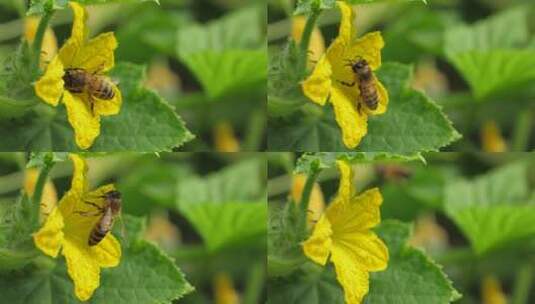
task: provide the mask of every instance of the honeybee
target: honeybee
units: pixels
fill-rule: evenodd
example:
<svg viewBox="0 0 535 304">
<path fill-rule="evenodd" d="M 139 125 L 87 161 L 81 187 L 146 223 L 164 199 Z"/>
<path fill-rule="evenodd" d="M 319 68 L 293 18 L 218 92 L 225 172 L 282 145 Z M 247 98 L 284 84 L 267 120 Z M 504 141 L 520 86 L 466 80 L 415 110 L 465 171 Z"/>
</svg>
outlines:
<svg viewBox="0 0 535 304">
<path fill-rule="evenodd" d="M 107 234 L 112 229 L 115 218 L 120 214 L 122 202 L 121 197 L 121 192 L 113 190 L 106 193 L 99 198 L 103 198 L 105 202 L 102 207 L 92 202 L 86 201 L 85 203 L 93 206 L 97 208 L 97 212 L 76 212 L 85 216 L 91 216 L 100 215 L 100 218 L 91 231 L 89 235 L 88 242 L 88 246 L 94 246 L 101 242 Z"/>
<path fill-rule="evenodd" d="M 361 57 L 354 62 L 351 61 L 346 65 L 351 67 L 352 71 L 354 72 L 358 79 L 358 83 L 360 95 L 365 105 L 371 110 L 376 110 L 378 106 L 378 96 L 377 89 L 375 85 L 374 76 L 370 66 L 366 60 Z M 357 80 L 353 81 L 355 82 L 350 83 L 339 81 L 343 84 L 347 86 L 353 86 L 356 84 Z M 358 103 L 357 106 L 359 113 L 361 113 L 361 103 Z"/>
<path fill-rule="evenodd" d="M 104 100 L 111 100 L 115 95 L 113 88 L 114 83 L 104 76 L 98 74 L 98 72 L 90 73 L 84 69 L 80 68 L 70 68 L 65 70 L 65 73 L 63 77 L 64 83 L 64 88 L 70 92 L 75 93 L 80 93 L 87 92 L 92 112 L 94 107 L 94 102 L 93 98 L 98 98 Z"/>
</svg>

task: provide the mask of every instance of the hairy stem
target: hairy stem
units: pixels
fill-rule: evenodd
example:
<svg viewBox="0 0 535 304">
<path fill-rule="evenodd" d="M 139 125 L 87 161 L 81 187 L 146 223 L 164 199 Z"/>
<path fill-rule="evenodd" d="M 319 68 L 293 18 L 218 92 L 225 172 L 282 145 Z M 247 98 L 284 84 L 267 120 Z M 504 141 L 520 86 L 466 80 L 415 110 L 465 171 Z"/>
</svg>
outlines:
<svg viewBox="0 0 535 304">
<path fill-rule="evenodd" d="M 317 20 L 320 14 L 321 10 L 315 10 L 311 12 L 313 13 L 308 17 L 301 39 L 300 46 L 302 53 L 304 59 L 303 62 L 306 63 L 308 54 L 308 49 L 312 33 Z"/>
<path fill-rule="evenodd" d="M 40 21 L 37 29 L 35 37 L 33 42 L 32 47 L 34 54 L 35 61 L 38 65 L 40 59 L 42 44 L 44 36 L 50 20 L 51 19 L 54 12 L 53 10 L 45 10 L 45 12 Z"/>
</svg>

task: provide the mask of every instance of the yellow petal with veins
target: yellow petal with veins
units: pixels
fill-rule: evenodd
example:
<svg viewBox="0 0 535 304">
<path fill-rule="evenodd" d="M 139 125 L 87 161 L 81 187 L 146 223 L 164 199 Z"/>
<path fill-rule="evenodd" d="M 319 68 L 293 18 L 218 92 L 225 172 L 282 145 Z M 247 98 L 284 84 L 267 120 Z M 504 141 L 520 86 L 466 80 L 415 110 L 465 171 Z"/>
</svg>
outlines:
<svg viewBox="0 0 535 304">
<path fill-rule="evenodd" d="M 346 304 L 360 304 L 369 290 L 369 273 L 360 267 L 355 267 L 356 260 L 352 260 L 353 256 L 344 251 L 337 250 L 333 250 L 331 259 L 335 266 L 337 280 L 343 288 L 345 301 Z"/>
<path fill-rule="evenodd" d="M 345 145 L 350 148 L 356 147 L 367 132 L 367 116 L 363 110 L 359 113 L 355 105 L 355 101 L 350 99 L 339 86 L 334 86 L 332 87 L 330 100 L 333 105 L 336 120 L 342 131 L 342 138 Z"/>
<path fill-rule="evenodd" d="M 119 264 L 121 256 L 121 247 L 119 241 L 109 232 L 102 241 L 96 245 L 90 248 L 98 263 L 100 267 L 104 267 L 104 268 L 117 266 Z"/>
<path fill-rule="evenodd" d="M 84 69 L 90 73 L 100 74 L 109 71 L 114 65 L 114 51 L 117 47 L 117 41 L 113 32 L 110 32 L 101 34 L 82 45 L 77 55 L 72 62 L 72 65 Z"/>
<path fill-rule="evenodd" d="M 63 65 L 58 56 L 56 56 L 50 63 L 47 67 L 45 73 L 35 84 L 35 90 L 37 95 L 43 100 L 47 103 L 56 107 L 63 93 L 64 89 L 64 80 L 63 82 L 64 69 Z"/>
<path fill-rule="evenodd" d="M 73 12 L 73 25 L 70 38 L 81 43 L 87 39 L 88 31 L 86 24 L 88 15 L 85 7 L 75 2 L 70 1 L 69 4 Z"/>
<path fill-rule="evenodd" d="M 345 2 L 341 1 L 337 1 L 338 6 L 340 10 L 341 15 L 341 19 L 339 29 L 339 34 L 338 38 L 342 39 L 345 43 L 349 44 L 355 34 L 355 30 L 353 24 L 354 19 L 355 15 L 353 11 L 352 7 Z"/>
<path fill-rule="evenodd" d="M 100 133 L 100 117 L 97 115 L 94 116 L 89 106 L 78 96 L 72 94 L 65 90 L 63 101 L 67 109 L 68 119 L 74 130 L 76 143 L 81 149 L 88 149 L 93 143 Z"/>
<path fill-rule="evenodd" d="M 57 257 L 62 244 L 62 241 L 64 236 L 63 231 L 64 224 L 62 215 L 58 208 L 54 208 L 51 214 L 47 218 L 44 225 L 40 229 L 39 231 L 33 234 L 34 242 L 37 248 L 38 248 L 46 254 L 53 257 Z"/>
<path fill-rule="evenodd" d="M 328 220 L 325 216 L 321 216 L 320 220 L 316 224 L 313 231 L 312 235 L 303 243 L 303 250 L 305 255 L 313 261 L 321 265 L 325 265 L 326 264 L 333 244 L 331 239 L 332 233 L 331 225 Z"/>
<path fill-rule="evenodd" d="M 64 242 L 62 252 L 66 259 L 68 273 L 73 281 L 76 295 L 80 300 L 85 301 L 91 297 L 100 283 L 100 268 L 97 261 L 88 248 L 90 248 L 84 243 L 88 240 L 79 240 L 66 238 Z"/>
<path fill-rule="evenodd" d="M 316 65 L 312 73 L 302 84 L 302 88 L 305 95 L 311 100 L 318 104 L 323 106 L 327 100 L 329 96 L 330 90 L 331 85 L 332 87 L 331 76 L 332 72 L 330 63 L 325 56 L 322 56 L 318 63 Z"/>
<path fill-rule="evenodd" d="M 359 58 L 365 59 L 370 66 L 374 71 L 380 67 L 381 63 L 381 50 L 384 46 L 384 41 L 380 32 L 376 31 L 376 32 L 369 33 L 359 38 L 346 50 L 347 56 L 351 56 L 350 60 L 351 59 L 354 61 Z"/>
</svg>

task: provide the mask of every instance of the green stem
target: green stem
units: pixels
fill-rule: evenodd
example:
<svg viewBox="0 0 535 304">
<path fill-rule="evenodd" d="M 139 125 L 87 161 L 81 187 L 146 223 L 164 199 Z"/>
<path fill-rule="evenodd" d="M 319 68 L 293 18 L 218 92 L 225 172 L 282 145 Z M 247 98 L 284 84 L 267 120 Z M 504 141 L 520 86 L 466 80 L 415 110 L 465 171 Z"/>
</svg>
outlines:
<svg viewBox="0 0 535 304">
<path fill-rule="evenodd" d="M 302 194 L 300 204 L 299 203 L 300 209 L 300 231 L 304 234 L 306 234 L 307 224 L 307 219 L 308 209 L 310 198 L 311 193 L 315 182 L 320 172 L 320 169 L 315 169 L 308 175 Z"/>
<path fill-rule="evenodd" d="M 532 264 L 526 264 L 518 270 L 515 282 L 513 294 L 512 304 L 527 304 L 530 292 L 530 288 L 533 282 L 533 271 L 535 270 Z"/>
<path fill-rule="evenodd" d="M 43 39 L 49 22 L 54 12 L 53 10 L 45 10 L 45 12 L 40 21 L 38 26 L 34 40 L 32 46 L 35 58 L 35 63 L 39 63 L 40 58 Z"/>
<path fill-rule="evenodd" d="M 259 301 L 263 291 L 263 287 L 266 274 L 265 275 L 264 262 L 253 265 L 248 277 L 246 289 L 245 291 L 243 304 L 252 304 L 259 303 Z"/>
<path fill-rule="evenodd" d="M 302 53 L 304 59 L 303 62 L 306 63 L 308 54 L 308 48 L 313 30 L 317 20 L 321 12 L 321 10 L 315 10 L 311 12 L 313 13 L 308 17 L 301 39 L 300 46 Z"/>
<path fill-rule="evenodd" d="M 33 206 L 32 210 L 34 210 L 33 215 L 33 223 L 37 223 L 35 224 L 38 225 L 39 214 L 44 186 L 45 186 L 49 173 L 53 165 L 53 162 L 47 163 L 43 167 L 40 172 L 38 179 L 36 183 L 32 199 Z"/>
<path fill-rule="evenodd" d="M 514 132 L 513 138 L 512 151 L 518 152 L 527 150 L 528 146 L 529 139 L 531 131 L 532 125 L 533 111 L 527 110 L 520 114 L 516 122 Z"/>
<path fill-rule="evenodd" d="M 252 113 L 249 121 L 248 130 L 244 140 L 243 151 L 258 151 L 262 144 L 264 131 L 266 126 L 264 111 L 256 111 Z"/>
</svg>

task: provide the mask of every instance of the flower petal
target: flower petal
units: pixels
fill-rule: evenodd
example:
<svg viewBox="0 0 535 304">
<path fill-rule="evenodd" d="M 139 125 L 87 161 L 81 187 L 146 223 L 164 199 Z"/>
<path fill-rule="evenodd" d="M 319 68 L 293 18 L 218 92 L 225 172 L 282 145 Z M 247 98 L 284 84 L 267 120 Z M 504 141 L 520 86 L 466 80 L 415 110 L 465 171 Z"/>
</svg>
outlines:
<svg viewBox="0 0 535 304">
<path fill-rule="evenodd" d="M 69 122 L 74 129 L 76 142 L 79 147 L 83 149 L 88 149 L 93 143 L 100 133 L 100 116 L 96 115 L 94 116 L 89 107 L 80 96 L 74 95 L 67 91 L 65 91 L 63 101 L 67 109 L 67 113 Z"/>
<path fill-rule="evenodd" d="M 327 56 L 322 56 L 318 63 L 316 65 L 312 73 L 306 80 L 302 82 L 302 88 L 304 93 L 309 99 L 318 104 L 323 106 L 327 100 L 330 92 L 330 88 L 332 84 L 331 77 L 332 72 L 330 64 L 326 57 Z"/>
<path fill-rule="evenodd" d="M 34 233 L 33 236 L 34 242 L 37 248 L 38 248 L 46 254 L 53 257 L 57 257 L 64 238 L 64 235 L 62 230 L 64 226 L 63 217 L 61 213 L 58 208 L 54 208 L 52 212 L 48 217 L 45 223 L 38 232 Z"/>
<path fill-rule="evenodd" d="M 53 106 L 57 106 L 58 103 L 64 90 L 64 83 L 63 79 L 64 71 L 64 66 L 57 55 L 48 65 L 44 74 L 35 84 L 35 90 L 37 95 L 47 103 Z"/>
<path fill-rule="evenodd" d="M 379 207 L 382 202 L 382 197 L 378 188 L 373 188 L 352 199 L 349 204 L 344 204 L 342 200 L 331 203 L 327 209 L 326 213 L 333 230 L 333 234 L 338 235 L 355 232 L 363 232 L 376 226 L 380 221 L 380 212 Z"/>
<path fill-rule="evenodd" d="M 73 174 L 71 184 L 70 192 L 76 192 L 80 194 L 80 198 L 88 189 L 87 174 L 88 168 L 85 159 L 77 154 L 72 153 L 68 155 L 73 163 Z"/>
<path fill-rule="evenodd" d="M 318 264 L 325 265 L 329 256 L 332 245 L 331 235 L 332 235 L 331 225 L 326 217 L 323 214 L 320 219 L 316 224 L 313 231 L 312 235 L 303 243 L 303 250 L 305 255 L 312 260 Z"/>
<path fill-rule="evenodd" d="M 118 114 L 120 110 L 122 103 L 122 96 L 121 92 L 116 85 L 113 85 L 114 97 L 109 100 L 105 100 L 94 98 L 95 105 L 94 106 L 94 110 L 97 115 L 107 116 L 112 115 Z"/>
<path fill-rule="evenodd" d="M 355 16 L 352 7 L 343 1 L 337 1 L 338 6 L 340 10 L 341 15 L 341 19 L 339 29 L 339 34 L 338 38 L 339 38 L 346 42 L 348 45 L 354 36 L 355 30 L 353 23 Z"/>
<path fill-rule="evenodd" d="M 73 25 L 70 38 L 80 42 L 84 42 L 87 37 L 88 30 L 86 26 L 88 14 L 83 6 L 75 2 L 70 1 L 69 4 L 73 12 Z"/>
<path fill-rule="evenodd" d="M 360 304 L 369 290 L 369 273 L 364 269 L 358 265 L 353 256 L 346 251 L 333 247 L 331 258 L 331 260 L 334 264 L 337 277 L 337 280 L 343 288 L 345 301 L 346 304 Z"/>
<path fill-rule="evenodd" d="M 340 172 L 340 179 L 338 192 L 337 196 L 341 198 L 345 201 L 349 202 L 350 199 L 354 192 L 353 181 L 353 174 L 350 165 L 345 161 L 338 160 L 340 161 L 336 161 L 338 167 Z"/>
<path fill-rule="evenodd" d="M 381 33 L 378 31 L 369 33 L 361 37 L 351 44 L 351 45 L 347 50 L 347 56 L 351 56 L 352 60 L 359 58 L 359 57 L 366 60 L 370 66 L 373 71 L 380 67 L 381 63 L 381 50 L 384 46 L 384 42 Z"/>
<path fill-rule="evenodd" d="M 386 112 L 389 100 L 389 96 L 387 90 L 377 78 L 374 79 L 376 88 L 378 95 L 378 105 L 376 109 L 374 110 L 369 109 L 368 107 L 364 107 L 365 112 L 372 115 L 378 115 L 382 114 Z"/>
<path fill-rule="evenodd" d="M 112 31 L 107 33 L 103 33 L 92 39 L 87 43 L 82 45 L 77 55 L 73 60 L 72 65 L 86 70 L 91 73 L 96 73 L 98 74 L 109 71 L 114 65 L 114 51 L 117 47 L 117 41 Z"/>
<path fill-rule="evenodd" d="M 120 261 L 121 255 L 121 248 L 120 244 L 116 238 L 109 232 L 104 239 L 99 243 L 95 246 L 89 247 L 101 268 L 102 267 L 114 267 L 118 265 Z"/>
<path fill-rule="evenodd" d="M 94 202 L 101 206 L 103 206 L 104 201 L 102 197 L 102 196 L 111 191 L 116 190 L 115 186 L 112 184 L 109 184 L 102 186 L 90 192 L 85 195 L 86 199 L 92 202 Z"/>
<path fill-rule="evenodd" d="M 372 231 L 360 232 L 354 232 L 348 231 L 347 233 L 339 234 L 336 232 L 333 236 L 333 247 L 332 251 L 343 251 L 346 256 L 351 256 L 353 261 L 361 268 L 366 271 L 378 271 L 386 269 L 388 260 L 388 249 L 381 239 Z"/>
<path fill-rule="evenodd" d="M 92 254 L 87 244 L 80 241 L 67 238 L 64 243 L 62 253 L 66 259 L 68 273 L 75 285 L 75 294 L 80 300 L 85 301 L 90 298 L 100 283 L 100 268 L 96 259 Z"/>
<path fill-rule="evenodd" d="M 360 142 L 367 132 L 367 115 L 361 110 L 360 114 L 355 106 L 355 100 L 346 94 L 343 89 L 338 86 L 333 86 L 331 90 L 331 95 L 330 100 L 333 105 L 335 114 L 336 120 L 342 131 L 342 136 L 344 144 L 349 148 L 355 148 Z"/>
</svg>

